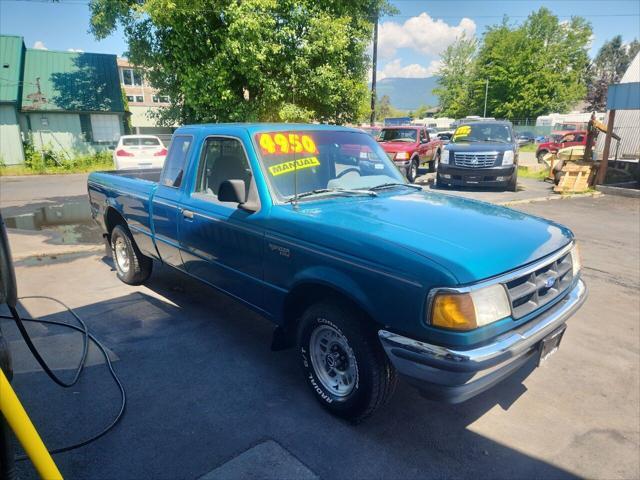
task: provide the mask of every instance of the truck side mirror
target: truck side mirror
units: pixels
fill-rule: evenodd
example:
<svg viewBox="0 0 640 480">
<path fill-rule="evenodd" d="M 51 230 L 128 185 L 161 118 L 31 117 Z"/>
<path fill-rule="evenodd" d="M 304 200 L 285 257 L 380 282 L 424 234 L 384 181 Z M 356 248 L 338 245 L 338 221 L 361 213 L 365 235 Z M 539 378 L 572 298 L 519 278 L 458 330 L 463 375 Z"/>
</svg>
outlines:
<svg viewBox="0 0 640 480">
<path fill-rule="evenodd" d="M 241 204 L 245 202 L 246 198 L 246 190 L 245 181 L 238 179 L 229 179 L 231 180 L 226 180 L 221 183 L 218 193 L 218 200 L 222 202 L 229 202 Z"/>
</svg>

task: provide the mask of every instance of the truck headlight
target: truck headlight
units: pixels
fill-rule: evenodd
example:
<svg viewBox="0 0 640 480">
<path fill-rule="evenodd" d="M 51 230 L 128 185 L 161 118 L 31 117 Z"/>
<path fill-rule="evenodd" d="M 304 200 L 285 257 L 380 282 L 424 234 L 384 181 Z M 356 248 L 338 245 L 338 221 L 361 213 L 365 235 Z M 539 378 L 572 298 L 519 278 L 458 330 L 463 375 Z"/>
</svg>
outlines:
<svg viewBox="0 0 640 480">
<path fill-rule="evenodd" d="M 581 259 L 578 247 L 579 246 L 575 245 L 574 246 L 571 251 L 571 255 L 573 271 L 573 277 L 575 278 L 578 274 L 582 268 Z"/>
<path fill-rule="evenodd" d="M 448 164 L 449 162 L 449 152 L 446 148 L 441 151 L 440 163 L 444 164 Z"/>
<path fill-rule="evenodd" d="M 504 166 L 513 165 L 515 156 L 513 150 L 508 150 L 503 153 L 503 157 L 502 164 Z"/>
<path fill-rule="evenodd" d="M 405 160 L 409 159 L 409 153 L 407 152 L 397 152 L 395 156 L 395 160 Z"/>
<path fill-rule="evenodd" d="M 511 314 L 511 306 L 503 284 L 496 284 L 466 293 L 447 292 L 437 293 L 433 300 L 431 314 L 431 326 L 457 330 L 469 330 L 484 326 L 507 317 Z"/>
</svg>

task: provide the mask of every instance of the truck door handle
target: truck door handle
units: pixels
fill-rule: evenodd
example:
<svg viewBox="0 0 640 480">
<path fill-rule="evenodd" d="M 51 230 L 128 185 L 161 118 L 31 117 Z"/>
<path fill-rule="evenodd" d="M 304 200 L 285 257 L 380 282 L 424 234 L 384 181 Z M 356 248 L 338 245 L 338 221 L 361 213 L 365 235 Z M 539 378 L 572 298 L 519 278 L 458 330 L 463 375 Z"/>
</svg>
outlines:
<svg viewBox="0 0 640 480">
<path fill-rule="evenodd" d="M 192 211 L 184 209 L 181 209 L 181 214 L 182 212 L 183 217 L 191 219 L 193 219 L 194 215 L 194 214 Z"/>
</svg>

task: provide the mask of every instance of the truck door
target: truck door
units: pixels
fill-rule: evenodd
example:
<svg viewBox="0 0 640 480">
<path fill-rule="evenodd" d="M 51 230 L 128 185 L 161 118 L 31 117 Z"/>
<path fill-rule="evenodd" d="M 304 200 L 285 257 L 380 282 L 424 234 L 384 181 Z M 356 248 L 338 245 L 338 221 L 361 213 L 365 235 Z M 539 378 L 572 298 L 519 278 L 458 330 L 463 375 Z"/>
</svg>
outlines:
<svg viewBox="0 0 640 480">
<path fill-rule="evenodd" d="M 264 231 L 254 222 L 255 214 L 238 208 L 238 204 L 218 201 L 218 191 L 223 180 L 238 179 L 244 181 L 246 193 L 250 190 L 253 180 L 252 171 L 242 141 L 232 136 L 209 136 L 203 143 L 194 183 L 185 194 L 184 205 L 186 209 L 181 219 L 180 236 L 185 269 L 191 274 L 259 308 L 263 305 L 262 267 L 264 246 Z"/>
<path fill-rule="evenodd" d="M 178 135 L 173 137 L 165 162 L 158 186 L 151 202 L 151 215 L 156 245 L 161 258 L 164 262 L 176 267 L 182 267 L 178 232 L 182 209 L 181 202 L 183 195 L 182 184 L 188 157 L 193 143 L 193 137 L 189 135 Z"/>
<path fill-rule="evenodd" d="M 422 162 L 427 162 L 431 160 L 433 154 L 429 134 L 424 128 L 421 132 L 421 142 L 422 156 L 421 158 Z"/>
</svg>

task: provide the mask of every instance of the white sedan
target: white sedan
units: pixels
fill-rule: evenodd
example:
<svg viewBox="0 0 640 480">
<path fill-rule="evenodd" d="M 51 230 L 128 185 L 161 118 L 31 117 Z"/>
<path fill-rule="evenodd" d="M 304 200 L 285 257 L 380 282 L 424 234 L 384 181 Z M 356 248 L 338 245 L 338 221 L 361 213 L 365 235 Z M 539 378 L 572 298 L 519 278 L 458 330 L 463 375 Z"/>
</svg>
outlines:
<svg viewBox="0 0 640 480">
<path fill-rule="evenodd" d="M 120 138 L 113 154 L 114 163 L 116 170 L 131 169 L 154 168 L 162 168 L 167 154 L 167 150 L 161 141 L 157 136 L 149 135 L 125 135 Z"/>
</svg>

